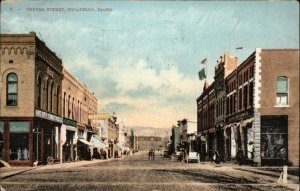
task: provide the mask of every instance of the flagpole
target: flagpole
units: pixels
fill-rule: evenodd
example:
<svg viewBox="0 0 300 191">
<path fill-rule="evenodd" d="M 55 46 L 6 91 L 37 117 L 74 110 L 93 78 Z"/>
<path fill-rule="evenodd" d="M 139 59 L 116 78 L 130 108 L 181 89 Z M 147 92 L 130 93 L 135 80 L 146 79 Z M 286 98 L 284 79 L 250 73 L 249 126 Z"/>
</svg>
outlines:
<svg viewBox="0 0 300 191">
<path fill-rule="evenodd" d="M 205 70 L 206 73 L 205 78 L 207 81 L 207 58 L 205 64 L 205 68 L 206 72 Z"/>
</svg>

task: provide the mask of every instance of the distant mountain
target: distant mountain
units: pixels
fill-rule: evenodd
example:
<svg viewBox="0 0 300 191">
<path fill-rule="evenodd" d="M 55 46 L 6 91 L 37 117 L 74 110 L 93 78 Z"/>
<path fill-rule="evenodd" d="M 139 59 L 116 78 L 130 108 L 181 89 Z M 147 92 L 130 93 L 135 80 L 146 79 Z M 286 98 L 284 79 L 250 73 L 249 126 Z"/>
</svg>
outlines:
<svg viewBox="0 0 300 191">
<path fill-rule="evenodd" d="M 134 129 L 135 135 L 142 136 L 151 136 L 162 137 L 162 138 L 170 136 L 170 130 L 161 128 L 150 127 L 138 126 L 126 126 L 127 131 L 130 135 L 130 129 Z"/>
</svg>

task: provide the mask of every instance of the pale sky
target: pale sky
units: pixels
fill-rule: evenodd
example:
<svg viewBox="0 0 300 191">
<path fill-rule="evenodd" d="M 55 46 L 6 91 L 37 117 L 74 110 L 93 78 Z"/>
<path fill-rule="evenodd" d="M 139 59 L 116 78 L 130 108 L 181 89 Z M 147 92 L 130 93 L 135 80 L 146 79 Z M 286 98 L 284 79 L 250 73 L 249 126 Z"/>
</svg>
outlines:
<svg viewBox="0 0 300 191">
<path fill-rule="evenodd" d="M 246 2 L 238 1 L 167 1 L 163 2 L 155 1 L 40 1 L 16 1 L 1 3 L 1 33 L 28 33 L 34 30 L 40 39 L 63 60 L 64 65 L 77 79 L 86 84 L 91 91 L 95 93 L 98 99 L 98 113 L 110 113 L 115 112 L 119 119 L 123 119 L 125 126 L 146 126 L 166 128 L 170 129 L 175 122 L 184 118 L 197 122 L 196 99 L 201 93 L 204 81 L 200 81 L 198 77 L 198 71 L 204 67 L 199 63 L 202 59 L 207 58 L 208 70 L 208 83 L 212 82 L 217 58 L 226 51 L 239 58 L 239 62 L 244 60 L 257 48 L 299 48 L 299 3 L 295 1 L 250 1 Z M 94 8 L 95 11 L 68 11 L 68 8 Z M 64 12 L 47 11 L 47 8 L 64 8 Z M 29 11 L 29 8 L 44 8 L 44 11 Z M 108 11 L 97 11 L 99 8 L 108 8 Z M 237 47 L 244 47 L 240 50 L 236 50 Z"/>
</svg>

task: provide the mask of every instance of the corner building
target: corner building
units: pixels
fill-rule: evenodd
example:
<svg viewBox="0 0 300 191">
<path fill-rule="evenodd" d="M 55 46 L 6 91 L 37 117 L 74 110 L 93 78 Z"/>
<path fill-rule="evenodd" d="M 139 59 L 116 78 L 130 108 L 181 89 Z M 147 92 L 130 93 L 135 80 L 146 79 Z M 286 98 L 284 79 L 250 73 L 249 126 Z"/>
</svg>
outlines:
<svg viewBox="0 0 300 191">
<path fill-rule="evenodd" d="M 222 155 L 224 155 L 223 159 L 229 161 L 235 159 L 237 152 L 242 152 L 246 158 L 246 162 L 255 163 L 259 165 L 282 165 L 287 164 L 293 166 L 299 166 L 299 49 L 257 49 L 250 56 L 225 77 L 225 85 L 226 94 L 225 105 L 223 99 L 224 95 L 216 95 L 215 111 L 216 121 L 215 125 L 218 129 L 215 134 L 214 138 L 218 148 L 212 147 Z M 211 121 L 204 116 L 210 116 L 208 112 L 201 109 L 202 100 L 208 92 L 204 91 L 197 100 L 198 110 L 198 134 L 205 135 L 206 121 Z M 216 93 L 220 88 L 220 82 L 214 81 Z M 220 80 L 216 75 L 215 80 Z"/>
<path fill-rule="evenodd" d="M 27 34 L 1 34 L 0 45 L 1 58 L 0 69 L 1 82 L 0 83 L 1 94 L 0 101 L 0 159 L 5 161 L 12 165 L 32 165 L 34 161 L 46 162 L 49 155 L 55 159 L 60 159 L 60 145 L 59 141 L 60 137 L 60 127 L 62 122 L 61 113 L 61 93 L 62 71 L 63 68 L 61 59 L 45 45 L 45 43 L 38 38 L 34 32 Z"/>
<path fill-rule="evenodd" d="M 256 51 L 252 54 L 226 78 L 226 92 L 227 96 L 226 101 L 226 114 L 225 139 L 229 139 L 230 146 L 227 154 L 234 158 L 240 149 L 243 153 L 247 160 L 262 165 L 280 165 L 287 164 L 293 166 L 299 166 L 299 50 L 294 49 L 256 49 Z"/>
</svg>

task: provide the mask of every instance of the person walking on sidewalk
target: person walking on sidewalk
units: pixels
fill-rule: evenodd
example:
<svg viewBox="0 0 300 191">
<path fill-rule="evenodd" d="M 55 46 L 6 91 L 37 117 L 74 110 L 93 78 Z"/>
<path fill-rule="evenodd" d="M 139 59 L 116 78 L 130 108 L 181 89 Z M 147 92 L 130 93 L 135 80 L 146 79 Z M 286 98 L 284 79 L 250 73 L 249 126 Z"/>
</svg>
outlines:
<svg viewBox="0 0 300 191">
<path fill-rule="evenodd" d="M 148 156 L 148 160 L 151 160 L 152 158 L 151 154 L 152 155 L 151 153 L 151 149 L 149 149 Z"/>
<path fill-rule="evenodd" d="M 245 158 L 244 154 L 241 148 L 240 147 L 236 156 L 236 160 L 240 167 L 243 163 L 244 165 Z"/>
<path fill-rule="evenodd" d="M 152 149 L 152 160 L 155 160 L 155 151 L 156 150 Z"/>
</svg>

